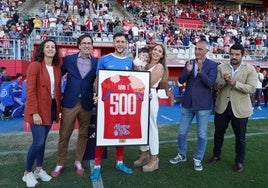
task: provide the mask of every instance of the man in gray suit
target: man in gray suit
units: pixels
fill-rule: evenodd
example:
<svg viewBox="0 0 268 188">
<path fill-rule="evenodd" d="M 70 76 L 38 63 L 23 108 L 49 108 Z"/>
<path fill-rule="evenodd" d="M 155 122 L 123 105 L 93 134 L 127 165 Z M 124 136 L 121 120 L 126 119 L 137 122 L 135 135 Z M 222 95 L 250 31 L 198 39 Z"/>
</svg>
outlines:
<svg viewBox="0 0 268 188">
<path fill-rule="evenodd" d="M 215 163 L 220 160 L 221 150 L 223 144 L 225 131 L 228 127 L 230 121 L 235 135 L 235 166 L 234 171 L 239 172 L 243 172 L 243 165 L 245 157 L 246 139 L 246 130 L 248 119 L 252 114 L 252 106 L 250 98 L 250 95 L 255 92 L 256 87 L 258 79 L 256 71 L 253 65 L 243 62 L 242 60 L 245 51 L 244 48 L 241 44 L 234 44 L 230 49 L 230 63 L 224 63 L 218 66 L 218 71 L 217 78 L 215 84 L 215 89 L 218 90 L 215 106 L 215 116 L 214 120 L 215 126 L 213 156 L 210 160 L 210 163 Z"/>
</svg>

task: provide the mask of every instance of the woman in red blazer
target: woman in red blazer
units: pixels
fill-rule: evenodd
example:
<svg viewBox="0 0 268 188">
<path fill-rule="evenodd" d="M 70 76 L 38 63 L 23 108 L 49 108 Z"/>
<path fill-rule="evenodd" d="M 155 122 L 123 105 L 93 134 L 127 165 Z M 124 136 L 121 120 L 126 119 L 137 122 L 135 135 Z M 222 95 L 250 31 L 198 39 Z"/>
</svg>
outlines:
<svg viewBox="0 0 268 188">
<path fill-rule="evenodd" d="M 26 75 L 27 80 L 26 89 L 26 97 L 27 97 L 25 105 L 24 118 L 25 122 L 30 123 L 31 130 L 33 138 L 33 142 L 28 151 L 25 172 L 22 180 L 26 183 L 27 187 L 34 187 L 39 183 L 36 179 L 40 179 L 43 181 L 50 181 L 52 177 L 50 176 L 42 169 L 45 149 L 45 145 L 48 133 L 54 120 L 55 121 L 59 121 L 59 115 L 61 107 L 61 71 L 59 65 L 60 61 L 59 50 L 56 43 L 52 40 L 49 39 L 44 41 L 39 45 L 35 54 L 34 61 L 29 66 Z M 36 169 L 33 174 L 32 170 L 34 162 L 36 162 Z"/>
</svg>

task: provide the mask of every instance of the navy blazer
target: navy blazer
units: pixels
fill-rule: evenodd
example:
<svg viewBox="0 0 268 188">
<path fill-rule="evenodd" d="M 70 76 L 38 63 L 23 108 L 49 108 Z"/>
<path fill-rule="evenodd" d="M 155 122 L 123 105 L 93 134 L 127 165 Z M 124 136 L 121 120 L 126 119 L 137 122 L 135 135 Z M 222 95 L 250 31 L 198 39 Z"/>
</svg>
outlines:
<svg viewBox="0 0 268 188">
<path fill-rule="evenodd" d="M 181 75 L 180 76 L 178 80 L 182 84 L 186 82 L 186 86 L 182 101 L 182 107 L 194 110 L 208 110 L 213 109 L 213 102 L 212 89 L 216 80 L 217 76 L 217 63 L 211 60 L 206 58 L 203 64 L 201 73 L 198 73 L 196 77 L 194 75 L 194 71 L 195 67 L 193 67 L 193 70 L 189 74 L 186 67 L 187 61 Z M 197 60 L 193 59 L 195 60 L 190 60 L 194 62 Z M 193 65 L 196 66 L 196 63 Z"/>
<path fill-rule="evenodd" d="M 93 106 L 93 87 L 96 76 L 97 59 L 91 56 L 91 62 L 92 64 L 90 72 L 83 78 L 81 76 L 77 65 L 78 53 L 75 54 L 66 56 L 63 61 L 63 63 L 61 67 L 62 74 L 63 76 L 66 72 L 67 74 L 67 81 L 65 89 L 63 95 L 62 103 L 62 107 L 69 108 L 70 108 L 74 107 L 77 102 L 80 97 L 81 99 L 82 106 L 84 110 L 92 110 Z"/>
</svg>

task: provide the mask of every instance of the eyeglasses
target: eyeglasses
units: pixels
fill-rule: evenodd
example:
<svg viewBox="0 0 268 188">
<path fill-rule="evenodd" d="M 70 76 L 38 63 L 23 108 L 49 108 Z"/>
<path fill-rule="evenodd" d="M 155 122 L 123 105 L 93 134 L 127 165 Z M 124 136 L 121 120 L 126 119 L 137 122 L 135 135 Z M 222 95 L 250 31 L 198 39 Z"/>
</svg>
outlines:
<svg viewBox="0 0 268 188">
<path fill-rule="evenodd" d="M 92 43 L 90 42 L 83 42 L 80 44 L 84 46 L 87 45 L 92 45 Z"/>
</svg>

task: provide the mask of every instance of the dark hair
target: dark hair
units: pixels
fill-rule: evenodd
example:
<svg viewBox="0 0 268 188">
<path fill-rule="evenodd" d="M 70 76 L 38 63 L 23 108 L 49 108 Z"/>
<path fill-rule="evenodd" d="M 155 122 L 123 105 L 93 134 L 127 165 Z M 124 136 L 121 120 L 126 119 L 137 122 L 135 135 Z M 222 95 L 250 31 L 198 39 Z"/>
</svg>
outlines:
<svg viewBox="0 0 268 188">
<path fill-rule="evenodd" d="M 21 73 L 17 73 L 16 76 L 16 78 L 21 77 L 23 77 L 23 74 Z"/>
<path fill-rule="evenodd" d="M 160 59 L 158 63 L 162 64 L 162 65 L 164 69 L 164 74 L 162 78 L 161 82 L 166 82 L 164 81 L 168 80 L 169 73 L 166 62 L 167 56 L 167 54 L 165 46 L 162 44 L 157 44 L 151 49 L 153 50 L 158 46 L 160 46 L 162 49 L 163 53 L 163 57 L 161 58 Z"/>
<path fill-rule="evenodd" d="M 78 38 L 77 39 L 77 46 L 79 46 L 80 45 L 82 40 L 85 38 L 90 38 L 93 46 L 93 40 L 91 36 L 87 33 L 86 33 L 82 35 Z"/>
<path fill-rule="evenodd" d="M 54 43 L 55 45 L 56 53 L 53 58 L 52 63 L 52 65 L 57 65 L 55 66 L 59 65 L 60 61 L 59 50 L 57 45 L 55 41 L 51 39 L 47 39 L 47 40 L 42 41 L 38 47 L 37 49 L 34 57 L 34 61 L 42 62 L 44 59 L 44 47 L 46 43 L 50 41 Z"/>
<path fill-rule="evenodd" d="M 230 49 L 230 53 L 231 51 L 232 50 L 241 50 L 241 54 L 244 55 L 245 51 L 244 46 L 239 43 L 235 43 L 237 44 L 232 45 Z"/>
<path fill-rule="evenodd" d="M 0 66 L 0 73 L 1 73 L 6 70 L 6 67 L 2 66 L 1 68 Z"/>
<path fill-rule="evenodd" d="M 139 53 L 146 53 L 150 54 L 149 48 L 147 47 L 143 47 L 139 49 L 138 52 Z"/>
<path fill-rule="evenodd" d="M 124 36 L 126 38 L 125 34 L 121 32 L 117 32 L 119 33 L 115 33 L 113 36 L 113 40 L 115 40 L 116 37 L 119 37 Z"/>
</svg>

